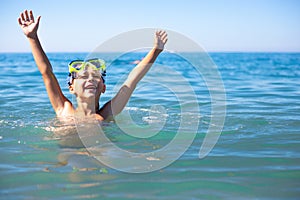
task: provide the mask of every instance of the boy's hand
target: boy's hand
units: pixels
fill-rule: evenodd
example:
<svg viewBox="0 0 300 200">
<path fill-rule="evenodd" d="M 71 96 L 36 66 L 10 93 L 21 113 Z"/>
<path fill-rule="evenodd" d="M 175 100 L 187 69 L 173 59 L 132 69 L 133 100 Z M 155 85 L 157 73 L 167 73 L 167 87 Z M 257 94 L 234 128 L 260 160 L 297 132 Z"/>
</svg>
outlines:
<svg viewBox="0 0 300 200">
<path fill-rule="evenodd" d="M 163 50 L 166 43 L 168 39 L 168 35 L 167 35 L 166 31 L 165 31 L 159 30 L 161 31 L 156 31 L 155 35 L 154 48 L 162 51 Z"/>
<path fill-rule="evenodd" d="M 29 14 L 27 10 L 25 10 L 25 11 L 21 13 L 19 18 L 18 19 L 19 24 L 21 27 L 25 35 L 29 38 L 36 38 L 37 36 L 37 32 L 39 24 L 39 23 L 41 16 L 38 16 L 37 20 L 35 21 L 34 19 L 33 12 L 30 10 Z"/>
</svg>

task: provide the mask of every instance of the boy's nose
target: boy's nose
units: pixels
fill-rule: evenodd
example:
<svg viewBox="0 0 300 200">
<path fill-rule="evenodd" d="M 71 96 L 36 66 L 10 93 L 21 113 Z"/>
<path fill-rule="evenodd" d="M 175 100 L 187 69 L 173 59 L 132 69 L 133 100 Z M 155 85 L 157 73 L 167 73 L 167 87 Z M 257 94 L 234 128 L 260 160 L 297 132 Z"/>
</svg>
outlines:
<svg viewBox="0 0 300 200">
<path fill-rule="evenodd" d="M 90 73 L 88 76 L 88 80 L 87 78 L 88 81 L 93 81 L 93 77 Z"/>
</svg>

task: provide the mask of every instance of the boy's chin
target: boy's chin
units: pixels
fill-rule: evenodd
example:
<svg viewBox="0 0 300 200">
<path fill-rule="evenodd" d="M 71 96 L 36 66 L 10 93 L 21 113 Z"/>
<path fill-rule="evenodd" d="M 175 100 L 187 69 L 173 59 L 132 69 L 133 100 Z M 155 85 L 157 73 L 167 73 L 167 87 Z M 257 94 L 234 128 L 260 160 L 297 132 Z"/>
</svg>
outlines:
<svg viewBox="0 0 300 200">
<path fill-rule="evenodd" d="M 97 91 L 97 89 L 88 89 L 83 92 L 85 94 L 94 94 L 95 95 Z"/>
<path fill-rule="evenodd" d="M 86 92 L 85 91 L 82 95 L 82 97 L 87 98 L 95 98 L 96 94 L 96 92 L 90 91 Z"/>
</svg>

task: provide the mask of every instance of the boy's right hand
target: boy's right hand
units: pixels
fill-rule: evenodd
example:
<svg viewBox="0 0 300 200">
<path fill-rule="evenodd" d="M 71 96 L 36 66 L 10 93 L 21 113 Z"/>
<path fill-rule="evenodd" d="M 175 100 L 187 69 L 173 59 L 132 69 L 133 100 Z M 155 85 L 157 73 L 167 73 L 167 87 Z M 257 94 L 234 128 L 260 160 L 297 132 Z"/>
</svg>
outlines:
<svg viewBox="0 0 300 200">
<path fill-rule="evenodd" d="M 35 22 L 34 18 L 33 13 L 30 9 L 29 14 L 27 10 L 25 10 L 25 11 L 21 13 L 19 18 L 18 19 L 19 24 L 21 27 L 25 35 L 29 38 L 36 38 L 37 36 L 37 32 L 39 24 L 39 23 L 41 16 L 38 16 L 37 20 Z"/>
</svg>

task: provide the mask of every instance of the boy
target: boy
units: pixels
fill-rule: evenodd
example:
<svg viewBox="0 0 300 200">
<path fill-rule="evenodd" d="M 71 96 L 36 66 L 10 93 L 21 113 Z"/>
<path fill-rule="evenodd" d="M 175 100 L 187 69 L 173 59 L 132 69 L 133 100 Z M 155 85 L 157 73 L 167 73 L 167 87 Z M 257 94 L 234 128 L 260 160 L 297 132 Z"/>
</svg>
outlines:
<svg viewBox="0 0 300 200">
<path fill-rule="evenodd" d="M 94 59 L 86 61 L 72 61 L 69 66 L 69 76 L 70 74 L 69 88 L 70 92 L 76 96 L 78 108 L 74 108 L 70 100 L 65 97 L 52 70 L 51 64 L 41 46 L 37 33 L 38 28 L 41 17 L 40 15 L 35 21 L 32 11 L 24 10 L 18 19 L 19 24 L 28 40 L 32 51 L 33 56 L 40 72 L 42 75 L 44 82 L 50 101 L 55 112 L 58 117 L 63 117 L 72 116 L 75 114 L 84 117 L 93 117 L 101 121 L 108 120 L 121 112 L 127 103 L 137 84 L 144 76 L 148 71 L 158 56 L 163 50 L 168 39 L 166 31 L 157 31 L 155 34 L 154 46 L 143 59 L 130 73 L 127 79 L 121 87 L 117 94 L 101 108 L 99 108 L 99 101 L 101 94 L 105 92 L 106 86 L 104 82 L 105 70 L 105 63 L 99 59 Z"/>
</svg>

